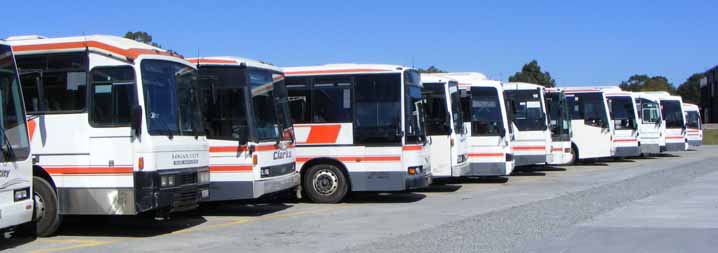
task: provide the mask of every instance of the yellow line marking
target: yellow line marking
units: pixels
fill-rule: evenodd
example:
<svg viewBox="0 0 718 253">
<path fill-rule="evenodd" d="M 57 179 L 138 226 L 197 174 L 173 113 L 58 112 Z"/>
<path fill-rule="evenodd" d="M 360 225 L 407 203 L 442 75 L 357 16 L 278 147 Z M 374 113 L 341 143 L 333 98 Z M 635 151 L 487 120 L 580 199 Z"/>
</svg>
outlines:
<svg viewBox="0 0 718 253">
<path fill-rule="evenodd" d="M 36 253 L 54 252 L 75 249 L 91 247 L 114 243 L 121 240 L 102 241 L 84 240 L 77 240 L 73 239 L 67 240 L 48 239 L 43 241 L 61 243 L 72 243 L 76 245 L 73 245 L 58 247 L 49 248 L 30 251 Z"/>
</svg>

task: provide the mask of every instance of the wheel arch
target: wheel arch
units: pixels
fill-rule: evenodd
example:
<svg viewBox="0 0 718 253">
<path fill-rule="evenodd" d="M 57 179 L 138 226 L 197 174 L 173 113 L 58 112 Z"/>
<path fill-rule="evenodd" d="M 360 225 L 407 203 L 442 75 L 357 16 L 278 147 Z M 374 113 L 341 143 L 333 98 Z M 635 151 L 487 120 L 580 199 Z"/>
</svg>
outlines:
<svg viewBox="0 0 718 253">
<path fill-rule="evenodd" d="M 328 164 L 333 165 L 339 168 L 346 176 L 347 185 L 350 192 L 352 188 L 352 183 L 350 175 L 344 163 L 334 158 L 328 157 L 319 157 L 317 158 L 313 158 L 309 160 L 303 164 L 300 170 L 300 174 L 303 182 L 306 171 L 313 166 L 320 164 Z"/>
<path fill-rule="evenodd" d="M 42 178 L 48 182 L 52 186 L 56 193 L 57 193 L 57 187 L 54 181 L 50 175 L 45 169 L 38 165 L 33 165 L 33 176 L 41 177 Z"/>
</svg>

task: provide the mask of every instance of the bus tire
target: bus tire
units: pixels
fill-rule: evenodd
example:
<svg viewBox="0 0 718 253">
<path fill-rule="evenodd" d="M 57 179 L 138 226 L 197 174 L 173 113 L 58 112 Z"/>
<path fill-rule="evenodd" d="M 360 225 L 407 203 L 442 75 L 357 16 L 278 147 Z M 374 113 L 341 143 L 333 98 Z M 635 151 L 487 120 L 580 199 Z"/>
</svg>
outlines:
<svg viewBox="0 0 718 253">
<path fill-rule="evenodd" d="M 577 146 L 572 144 L 571 151 L 572 158 L 571 159 L 568 164 L 573 165 L 577 163 L 578 159 L 579 152 L 578 151 Z"/>
<path fill-rule="evenodd" d="M 56 232 L 61 222 L 61 217 L 59 214 L 58 198 L 54 189 L 48 181 L 41 177 L 34 176 L 33 183 L 35 207 L 35 212 L 34 210 L 37 236 L 42 237 L 50 236 Z"/>
<path fill-rule="evenodd" d="M 344 172 L 336 166 L 331 164 L 316 164 L 308 169 L 305 174 L 302 187 L 307 196 L 312 202 L 319 203 L 337 203 L 343 200 L 348 191 L 348 187 L 347 178 Z"/>
</svg>

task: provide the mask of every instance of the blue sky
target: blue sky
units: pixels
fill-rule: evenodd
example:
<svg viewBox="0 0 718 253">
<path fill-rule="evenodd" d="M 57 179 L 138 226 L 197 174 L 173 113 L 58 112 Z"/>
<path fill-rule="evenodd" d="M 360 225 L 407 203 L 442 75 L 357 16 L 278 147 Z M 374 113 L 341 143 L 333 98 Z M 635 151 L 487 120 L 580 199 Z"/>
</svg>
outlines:
<svg viewBox="0 0 718 253">
<path fill-rule="evenodd" d="M 115 1 L 43 1 L 25 0 L 4 3 L 3 14 L 7 26 L 0 29 L 0 37 L 24 34 L 39 34 L 52 37 L 87 34 L 123 34 L 128 31 L 140 30 L 149 32 L 160 45 L 191 56 L 234 55 L 259 59 L 283 66 L 289 66 L 344 62 L 369 63 L 388 63 L 422 67 L 433 65 L 449 71 L 480 71 L 494 79 L 505 80 L 531 59 L 537 59 L 544 69 L 550 71 L 559 84 L 582 85 L 603 85 L 616 84 L 635 73 L 666 76 L 676 86 L 693 73 L 701 72 L 718 63 L 718 5 L 715 0 L 697 1 L 552 1 L 286 1 L 282 0 L 266 1 L 137 1 L 133 0 Z"/>
</svg>

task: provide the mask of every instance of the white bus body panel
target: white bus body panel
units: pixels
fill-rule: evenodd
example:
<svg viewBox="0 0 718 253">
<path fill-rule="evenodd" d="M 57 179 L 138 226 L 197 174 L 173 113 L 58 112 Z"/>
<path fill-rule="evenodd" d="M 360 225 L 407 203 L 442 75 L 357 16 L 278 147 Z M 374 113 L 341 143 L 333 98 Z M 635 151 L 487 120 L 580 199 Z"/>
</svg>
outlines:
<svg viewBox="0 0 718 253">
<path fill-rule="evenodd" d="M 683 151 L 687 150 L 688 146 L 687 135 L 685 112 L 684 105 L 681 96 L 673 96 L 666 92 L 644 92 L 644 93 L 656 96 L 661 102 L 661 107 L 663 110 L 663 102 L 668 101 L 674 101 L 679 102 L 681 111 L 681 115 L 683 119 L 683 124 L 682 128 L 668 128 L 665 117 L 663 119 L 665 147 L 664 150 L 668 152 Z"/>
<path fill-rule="evenodd" d="M 640 134 L 640 127 L 639 120 L 636 109 L 637 107 L 635 101 L 636 96 L 628 92 L 623 92 L 619 90 L 605 90 L 607 99 L 614 98 L 625 98 L 630 99 L 632 108 L 634 108 L 634 122 L 636 122 L 636 129 L 617 129 L 615 120 L 612 117 L 611 120 L 615 128 L 613 142 L 615 152 L 613 156 L 620 157 L 632 157 L 639 156 L 641 152 L 640 149 L 640 142 L 639 138 Z"/>
<path fill-rule="evenodd" d="M 698 115 L 698 127 L 688 127 L 686 131 L 687 137 L 687 141 L 689 146 L 696 147 L 703 145 L 703 133 L 702 118 L 700 115 L 700 111 L 697 105 L 693 104 L 684 103 L 684 108 L 686 116 L 686 119 L 688 119 L 688 113 L 694 113 Z"/>
<path fill-rule="evenodd" d="M 566 93 L 567 99 L 576 99 L 575 95 L 579 93 L 589 92 L 590 93 L 600 93 L 608 124 L 608 128 L 599 127 L 586 124 L 583 119 L 572 119 L 571 125 L 572 131 L 572 142 L 577 149 L 578 157 L 575 159 L 589 159 L 610 157 L 615 154 L 615 146 L 613 145 L 614 133 L 613 123 L 610 119 L 609 110 L 604 92 L 599 89 L 587 88 L 562 88 Z M 574 108 L 569 109 L 574 110 Z"/>
<path fill-rule="evenodd" d="M 551 146 L 551 135 L 547 121 L 543 123 L 547 126 L 545 130 L 537 130 L 523 131 L 519 130 L 515 123 L 510 124 L 514 131 L 514 139 L 512 142 L 512 148 L 515 162 L 515 166 L 522 166 L 552 163 Z M 539 102 L 545 119 L 548 120 L 545 103 L 544 90 L 543 86 L 526 83 L 503 83 L 504 90 L 533 90 L 540 89 L 539 96 Z"/>
<path fill-rule="evenodd" d="M 643 115 L 639 121 L 639 134 L 640 148 L 641 154 L 656 154 L 660 153 L 665 144 L 663 129 L 663 124 L 661 120 L 657 123 L 644 122 Z M 636 98 L 642 100 L 648 100 L 655 103 L 660 104 L 659 100 L 653 96 L 645 94 L 639 93 L 633 93 Z M 643 114 L 643 108 L 642 104 L 641 104 L 639 113 Z M 658 116 L 661 117 L 659 108 Z"/>
</svg>

